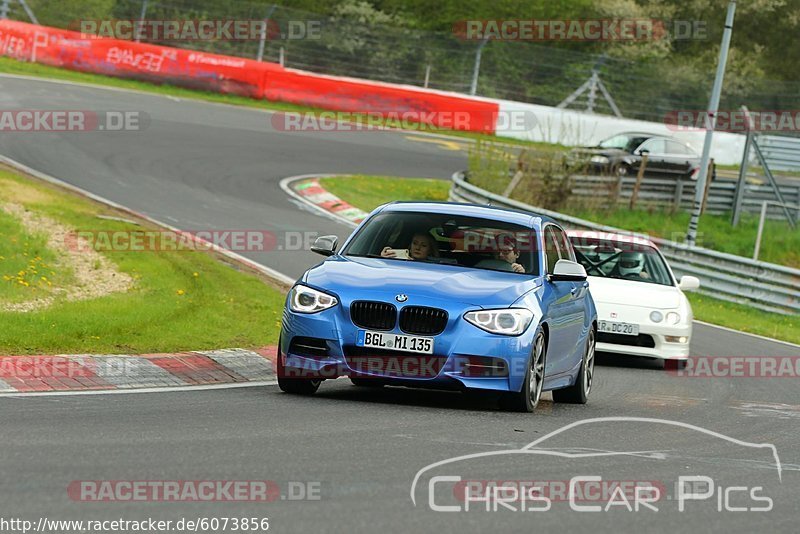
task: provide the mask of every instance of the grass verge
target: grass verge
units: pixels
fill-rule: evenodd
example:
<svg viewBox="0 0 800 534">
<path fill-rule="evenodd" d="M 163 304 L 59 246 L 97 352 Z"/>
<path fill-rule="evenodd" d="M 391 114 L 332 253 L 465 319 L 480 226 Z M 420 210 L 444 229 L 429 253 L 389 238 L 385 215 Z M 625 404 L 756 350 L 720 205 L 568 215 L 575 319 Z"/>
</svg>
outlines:
<svg viewBox="0 0 800 534">
<path fill-rule="evenodd" d="M 0 354 L 113 353 L 145 353 L 233 347 L 256 348 L 277 343 L 284 291 L 206 251 L 118 251 L 102 253 L 121 272 L 132 276 L 134 284 L 128 291 L 86 300 L 57 299 L 51 306 L 32 312 L 0 312 Z M 0 202 L 20 204 L 29 210 L 74 229 L 128 232 L 157 229 L 147 223 L 130 221 L 131 217 L 77 195 L 6 170 L 0 170 Z M 21 231 L 16 221 L 3 217 L 0 221 L 0 230 L 16 236 L 16 243 L 2 238 L 0 275 L 16 276 L 33 253 L 48 264 L 57 263 L 54 252 L 43 248 L 41 237 L 32 238 Z M 5 287 L 0 294 L 0 301 L 22 298 Z M 72 283 L 68 275 L 60 279 L 54 275 L 51 288 Z M 35 286 L 25 287 L 14 279 L 0 283 L 19 286 L 31 296 Z M 121 217 L 129 220 L 109 220 L 104 217 Z"/>
<path fill-rule="evenodd" d="M 649 235 L 676 241 L 683 241 L 687 230 L 691 214 L 683 211 L 677 212 L 658 210 L 616 208 L 612 210 L 585 208 L 568 203 L 558 211 L 577 217 L 628 230 L 647 233 Z M 717 215 L 704 214 L 700 219 L 698 237 L 698 245 L 710 249 L 750 258 L 753 254 L 757 232 L 758 218 L 757 214 L 743 213 L 737 227 L 731 227 L 731 214 Z M 766 220 L 758 260 L 800 268 L 800 228 L 792 229 L 786 221 Z"/>
<path fill-rule="evenodd" d="M 402 178 L 358 175 L 353 177 L 334 177 L 321 180 L 321 184 L 328 190 L 354 206 L 369 211 L 380 204 L 393 200 L 446 200 L 449 187 L 449 181 L 414 178 Z M 695 293 L 687 292 L 696 319 L 742 331 L 800 344 L 800 318 L 765 312 L 743 305 L 720 300 Z M 594 218 L 606 224 L 628 228 L 636 225 L 637 212 L 627 216 Z M 712 234 L 721 240 L 724 235 L 721 223 L 716 234 Z M 659 217 L 664 215 L 652 214 L 653 218 L 649 222 L 655 227 Z M 577 212 L 577 216 L 592 219 L 586 212 Z M 700 225 L 704 232 L 713 230 L 711 228 Z M 650 230 L 645 223 L 640 230 Z M 800 247 L 795 247 L 795 255 Z M 704 221 L 708 223 L 707 215 Z"/>
<path fill-rule="evenodd" d="M 800 318 L 796 315 L 789 316 L 764 312 L 745 306 L 728 302 L 692 292 L 687 292 L 695 317 L 699 320 L 727 327 L 741 331 L 800 344 Z"/>
<path fill-rule="evenodd" d="M 0 209 L 0 302 L 17 303 L 34 298 L 45 298 L 51 295 L 53 286 L 65 286 L 72 281 L 71 272 L 56 266 L 57 260 L 56 254 L 48 248 L 46 235 L 28 232 L 18 219 Z"/>
<path fill-rule="evenodd" d="M 368 175 L 358 175 L 349 177 L 333 177 L 320 179 L 320 184 L 328 191 L 345 200 L 352 205 L 368 212 L 380 205 L 393 200 L 416 200 L 447 201 L 450 182 L 446 180 L 419 178 L 404 178 Z"/>
</svg>

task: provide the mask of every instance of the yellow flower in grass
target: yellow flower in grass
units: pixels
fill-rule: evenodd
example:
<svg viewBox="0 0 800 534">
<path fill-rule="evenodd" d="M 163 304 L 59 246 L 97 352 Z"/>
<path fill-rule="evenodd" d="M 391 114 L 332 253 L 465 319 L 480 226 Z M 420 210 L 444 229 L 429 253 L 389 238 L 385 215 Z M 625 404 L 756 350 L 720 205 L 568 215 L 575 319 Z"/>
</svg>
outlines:
<svg viewBox="0 0 800 534">
<path fill-rule="evenodd" d="M 176 291 L 177 295 L 179 295 L 180 296 L 185 294 L 185 291 L 182 289 L 180 289 Z"/>
<path fill-rule="evenodd" d="M 199 278 L 199 274 L 198 272 L 194 272 L 193 275 L 193 277 L 197 278 L 198 276 Z"/>
</svg>

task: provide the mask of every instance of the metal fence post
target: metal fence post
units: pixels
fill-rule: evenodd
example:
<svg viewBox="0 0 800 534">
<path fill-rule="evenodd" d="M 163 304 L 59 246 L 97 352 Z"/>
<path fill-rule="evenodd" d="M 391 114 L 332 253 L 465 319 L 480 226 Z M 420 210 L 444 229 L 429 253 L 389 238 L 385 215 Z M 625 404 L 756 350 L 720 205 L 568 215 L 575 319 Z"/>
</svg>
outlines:
<svg viewBox="0 0 800 534">
<path fill-rule="evenodd" d="M 281 67 L 285 67 L 285 49 L 282 45 L 279 50 L 279 63 Z"/>
<path fill-rule="evenodd" d="M 0 4 L 0 19 L 7 19 L 10 6 L 9 7 L 10 0 L 2 0 L 2 4 Z"/>
<path fill-rule="evenodd" d="M 139 20 L 144 22 L 148 7 L 148 0 L 142 0 L 142 5 Z M 135 42 L 141 42 L 141 31 L 136 32 Z"/>
<path fill-rule="evenodd" d="M 19 2 L 22 6 L 32 23 L 37 25 L 40 23 L 39 22 L 35 15 L 27 3 L 26 0 L 19 0 Z"/>
<path fill-rule="evenodd" d="M 429 84 L 431 68 L 431 66 L 429 63 L 426 67 L 424 82 L 423 88 L 428 88 Z"/>
<path fill-rule="evenodd" d="M 259 37 L 259 43 L 257 55 L 257 61 L 263 61 L 263 57 L 265 48 L 265 44 L 267 37 L 267 33 L 270 19 L 277 5 L 272 4 L 267 12 Z"/>
<path fill-rule="evenodd" d="M 481 62 L 482 49 L 488 42 L 489 38 L 488 34 L 478 46 L 476 53 L 474 64 L 472 80 L 470 90 L 470 95 L 476 95 L 478 81 Z"/>
</svg>

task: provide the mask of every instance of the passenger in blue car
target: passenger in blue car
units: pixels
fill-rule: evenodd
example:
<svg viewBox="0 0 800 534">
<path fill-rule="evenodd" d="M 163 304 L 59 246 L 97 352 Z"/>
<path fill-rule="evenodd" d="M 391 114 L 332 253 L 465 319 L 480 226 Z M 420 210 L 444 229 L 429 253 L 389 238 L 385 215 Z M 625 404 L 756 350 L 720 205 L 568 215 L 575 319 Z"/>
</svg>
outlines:
<svg viewBox="0 0 800 534">
<path fill-rule="evenodd" d="M 387 246 L 381 252 L 381 256 L 387 258 L 395 258 L 417 260 L 426 260 L 432 257 L 439 257 L 439 252 L 435 241 L 430 234 L 422 233 L 416 233 L 413 237 L 410 245 L 408 249 L 397 250 Z"/>
</svg>

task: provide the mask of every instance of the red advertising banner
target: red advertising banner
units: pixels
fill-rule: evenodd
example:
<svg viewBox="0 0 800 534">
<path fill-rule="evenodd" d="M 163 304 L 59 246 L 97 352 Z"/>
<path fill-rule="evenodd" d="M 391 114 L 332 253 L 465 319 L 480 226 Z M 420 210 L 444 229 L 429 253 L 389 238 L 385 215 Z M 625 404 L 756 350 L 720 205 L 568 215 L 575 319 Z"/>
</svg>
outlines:
<svg viewBox="0 0 800 534">
<path fill-rule="evenodd" d="M 299 104 L 340 111 L 380 113 L 390 117 L 411 112 L 432 126 L 490 133 L 494 133 L 499 109 L 497 103 L 412 87 L 325 75 L 284 68 L 277 64 L 177 48 L 139 43 L 126 40 L 99 38 L 89 39 L 75 32 L 3 19 L 0 23 L 0 55 L 75 70 L 169 84 L 184 87 Z M 453 123 L 452 117 L 465 115 L 469 118 Z"/>
</svg>

